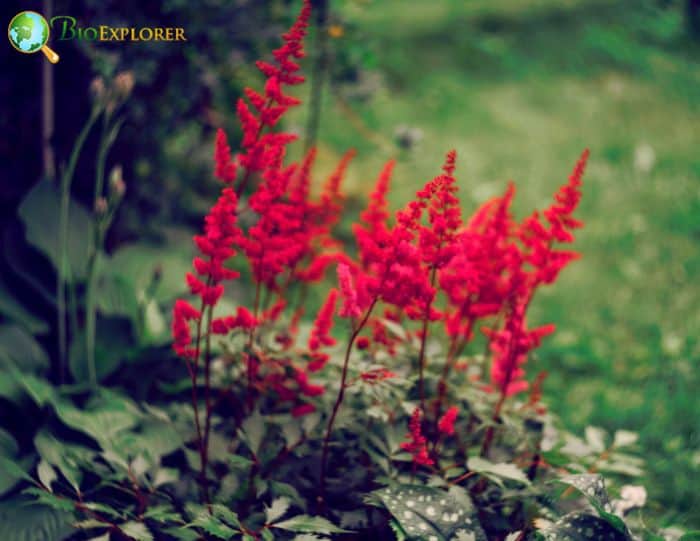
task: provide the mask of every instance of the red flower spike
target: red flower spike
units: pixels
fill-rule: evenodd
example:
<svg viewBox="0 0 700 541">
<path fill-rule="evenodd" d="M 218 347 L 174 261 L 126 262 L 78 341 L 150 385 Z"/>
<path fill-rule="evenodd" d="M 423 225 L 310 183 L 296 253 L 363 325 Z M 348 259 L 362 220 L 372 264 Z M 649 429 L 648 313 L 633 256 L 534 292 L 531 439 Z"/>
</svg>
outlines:
<svg viewBox="0 0 700 541">
<path fill-rule="evenodd" d="M 414 464 L 430 466 L 435 462 L 429 457 L 426 438 L 422 435 L 421 420 L 422 414 L 420 409 L 416 407 L 409 421 L 409 432 L 406 436 L 410 441 L 399 444 L 401 448 L 412 455 Z"/>
<path fill-rule="evenodd" d="M 458 407 L 452 405 L 438 421 L 438 429 L 440 433 L 447 435 L 453 435 L 455 431 L 454 430 L 454 425 L 458 415 L 459 411 Z"/>
<path fill-rule="evenodd" d="M 230 149 L 225 132 L 221 129 L 218 129 L 216 135 L 215 151 L 214 155 L 215 163 L 215 177 L 221 180 L 226 184 L 230 184 L 234 182 L 236 178 L 237 168 L 236 163 L 232 161 Z"/>
<path fill-rule="evenodd" d="M 344 263 L 339 263 L 337 269 L 340 291 L 342 292 L 343 300 L 343 305 L 340 310 L 339 315 L 342 317 L 358 317 L 361 315 L 362 311 L 358 303 L 358 299 L 357 292 L 353 283 L 353 279 L 349 267 Z"/>
<path fill-rule="evenodd" d="M 337 299 L 339 294 L 337 289 L 334 288 L 330 290 L 323 306 L 319 312 L 312 328 L 308 344 L 310 351 L 316 351 L 323 346 L 335 346 L 336 340 L 329 334 L 333 324 L 333 316 L 335 312 Z"/>
</svg>

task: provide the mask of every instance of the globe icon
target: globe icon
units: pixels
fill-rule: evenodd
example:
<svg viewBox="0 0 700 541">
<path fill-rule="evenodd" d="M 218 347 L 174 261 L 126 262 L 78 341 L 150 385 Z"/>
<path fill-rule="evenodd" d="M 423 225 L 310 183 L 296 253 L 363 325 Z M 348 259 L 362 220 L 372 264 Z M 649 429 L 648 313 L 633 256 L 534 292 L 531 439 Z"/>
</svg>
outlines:
<svg viewBox="0 0 700 541">
<path fill-rule="evenodd" d="M 58 61 L 59 56 L 46 45 L 48 41 L 50 33 L 50 28 L 45 18 L 36 12 L 30 11 L 22 11 L 11 19 L 8 29 L 8 35 L 10 42 L 14 48 L 20 52 L 30 54 L 41 50 L 53 64 Z"/>
</svg>

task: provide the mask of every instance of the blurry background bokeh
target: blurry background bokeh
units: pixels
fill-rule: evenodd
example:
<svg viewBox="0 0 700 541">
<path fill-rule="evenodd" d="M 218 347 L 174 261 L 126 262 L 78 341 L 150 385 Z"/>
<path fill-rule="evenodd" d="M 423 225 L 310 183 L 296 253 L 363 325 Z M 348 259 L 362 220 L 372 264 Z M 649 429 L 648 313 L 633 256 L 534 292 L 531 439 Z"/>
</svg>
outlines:
<svg viewBox="0 0 700 541">
<path fill-rule="evenodd" d="M 549 404 L 573 430 L 593 425 L 639 431 L 647 468 L 643 479 L 652 497 L 648 512 L 658 524 L 700 528 L 700 12 L 695 0 L 318 0 L 324 31 L 313 30 L 306 67 L 324 84 L 317 110 L 309 106 L 310 84 L 298 90 L 307 104 L 294 112 L 286 127 L 319 147 L 318 171 L 328 172 L 347 148 L 358 149 L 346 184 L 351 206 L 342 230 L 349 238 L 349 228 L 385 159 L 398 157 L 392 201 L 396 209 L 438 171 L 445 151 L 456 148 L 461 195 L 467 211 L 501 191 L 509 179 L 517 181 L 519 210 L 544 206 L 586 146 L 592 152 L 580 217 L 587 223 L 576 239 L 583 256 L 533 307 L 534 323 L 555 322 L 559 331 L 547 341 L 530 368 L 550 372 L 544 389 Z M 234 144 L 239 136 L 233 107 L 244 86 L 260 81 L 252 60 L 268 55 L 299 4 L 290 1 L 54 0 L 53 14 L 69 14 L 85 25 L 184 26 L 188 42 L 108 44 L 51 41 L 62 60 L 52 68 L 56 126 L 51 143 L 58 171 L 64 167 L 75 139 L 90 111 L 89 82 L 127 70 L 135 77 L 134 93 L 120 111 L 125 121 L 107 165 L 122 164 L 128 192 L 106 241 L 110 254 L 134 245 L 149 248 L 123 260 L 137 266 L 159 262 L 178 280 L 190 249 L 189 238 L 218 189 L 211 175 L 214 131 L 223 126 Z M 0 355 L 38 346 L 50 360 L 55 356 L 53 330 L 40 322 L 54 320 L 50 293 L 41 284 L 53 284 L 52 269 L 25 241 L 27 218 L 20 216 L 21 201 L 45 173 L 42 158 L 42 55 L 19 55 L 7 43 L 0 48 L 0 221 L 2 244 L 0 256 Z M 97 138 L 89 137 L 75 177 L 73 196 L 90 208 Z M 2 2 L 2 21 L 24 9 L 46 10 L 42 2 Z M 320 114 L 319 132 L 313 135 L 314 115 Z M 167 336 L 159 344 L 167 352 Z"/>
</svg>

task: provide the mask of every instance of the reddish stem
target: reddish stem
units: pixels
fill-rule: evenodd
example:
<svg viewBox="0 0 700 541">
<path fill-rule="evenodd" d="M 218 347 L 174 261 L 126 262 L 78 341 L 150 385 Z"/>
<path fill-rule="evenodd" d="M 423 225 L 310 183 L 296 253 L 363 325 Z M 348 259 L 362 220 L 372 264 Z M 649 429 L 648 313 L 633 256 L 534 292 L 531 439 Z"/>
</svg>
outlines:
<svg viewBox="0 0 700 541">
<path fill-rule="evenodd" d="M 334 423 L 338 412 L 344 397 L 346 386 L 350 355 L 355 341 L 368 319 L 379 298 L 375 298 L 372 302 L 363 318 L 352 333 L 346 349 L 341 378 L 339 391 L 330 417 L 327 426 L 323 444 L 321 463 L 320 488 L 319 493 L 319 501 L 322 506 L 325 498 L 325 491 L 329 445 Z"/>
</svg>

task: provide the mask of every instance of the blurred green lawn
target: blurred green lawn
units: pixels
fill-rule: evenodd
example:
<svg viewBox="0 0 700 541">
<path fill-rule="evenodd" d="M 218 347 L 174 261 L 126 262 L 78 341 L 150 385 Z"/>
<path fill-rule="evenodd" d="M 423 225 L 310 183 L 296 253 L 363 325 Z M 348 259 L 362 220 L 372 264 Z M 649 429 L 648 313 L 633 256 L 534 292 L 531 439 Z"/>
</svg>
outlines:
<svg viewBox="0 0 700 541">
<path fill-rule="evenodd" d="M 532 373 L 544 368 L 551 372 L 546 387 L 548 401 L 573 429 L 595 424 L 610 429 L 625 428 L 641 432 L 641 450 L 648 463 L 647 485 L 652 497 L 651 511 L 663 523 L 700 528 L 700 377 L 697 373 L 700 347 L 700 48 L 685 37 L 681 5 L 659 10 L 654 2 L 571 0 L 386 0 L 342 2 L 338 8 L 345 23 L 361 31 L 363 42 L 374 52 L 383 83 L 370 101 L 351 103 L 362 123 L 381 140 L 391 141 L 395 128 L 403 123 L 423 130 L 423 140 L 411 151 L 366 140 L 335 99 L 327 96 L 319 139 L 325 143 L 321 168 L 328 170 L 341 151 L 354 145 L 359 154 L 350 170 L 349 187 L 357 196 L 367 194 L 383 162 L 392 155 L 399 158 L 392 197 L 396 208 L 439 170 L 445 151 L 456 147 L 461 191 L 466 211 L 504 189 L 508 178 L 517 181 L 519 218 L 534 207 L 545 207 L 557 186 L 563 183 L 584 146 L 593 153 L 585 179 L 585 195 L 579 215 L 586 223 L 575 244 L 584 258 L 569 268 L 555 286 L 542 292 L 530 318 L 533 323 L 557 322 L 558 330 L 530 366 Z"/>
</svg>

